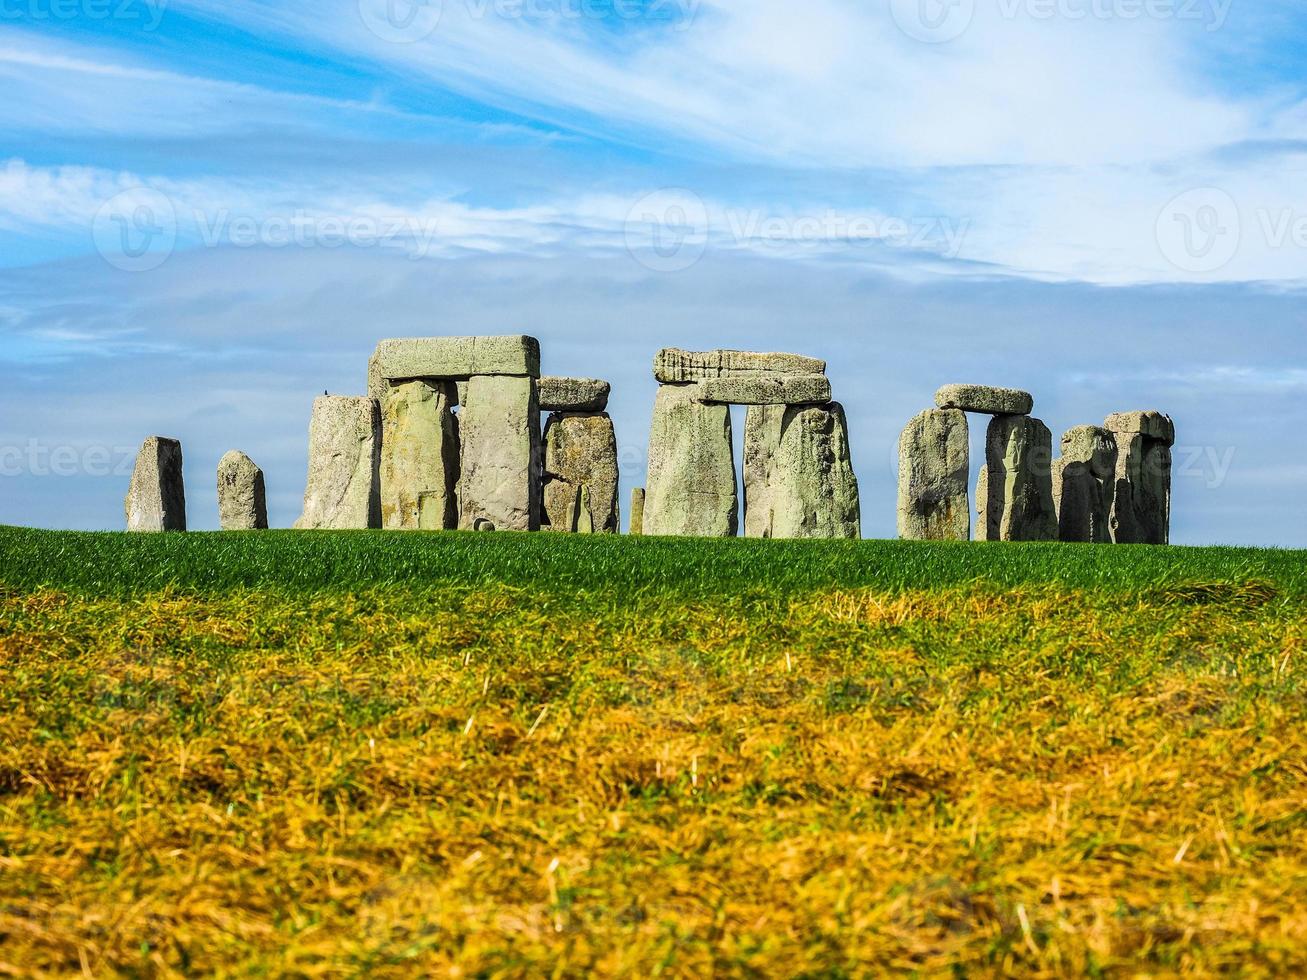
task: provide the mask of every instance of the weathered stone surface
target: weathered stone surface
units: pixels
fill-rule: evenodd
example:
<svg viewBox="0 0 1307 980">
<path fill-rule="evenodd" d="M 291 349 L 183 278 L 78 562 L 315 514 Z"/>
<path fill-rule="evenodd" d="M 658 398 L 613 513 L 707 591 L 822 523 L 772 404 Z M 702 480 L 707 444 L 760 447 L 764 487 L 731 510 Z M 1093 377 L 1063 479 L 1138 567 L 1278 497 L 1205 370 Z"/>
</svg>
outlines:
<svg viewBox="0 0 1307 980">
<path fill-rule="evenodd" d="M 541 497 L 540 486 L 540 427 L 537 383 L 533 378 L 504 376 L 475 376 L 468 381 L 467 404 L 460 409 L 459 422 L 463 456 L 459 489 L 461 530 L 536 531 L 540 526 Z"/>
<path fill-rule="evenodd" d="M 1175 439 L 1174 425 L 1169 417 L 1155 412 L 1135 412 L 1109 416 L 1105 426 L 1114 433 L 1118 447 L 1115 487 L 1110 525 L 1113 541 L 1122 544 L 1130 543 L 1162 545 L 1169 544 L 1172 472 L 1172 449 Z"/>
<path fill-rule="evenodd" d="M 265 481 L 263 472 L 244 452 L 232 451 L 224 455 L 219 463 L 217 473 L 217 488 L 221 530 L 228 531 L 264 530 L 268 528 Z"/>
<path fill-rule="evenodd" d="M 819 404 L 830 403 L 832 392 L 830 380 L 823 375 L 728 375 L 723 377 L 706 379 L 696 384 L 700 400 L 709 403 L 768 406 Z"/>
<path fill-rule="evenodd" d="M 644 531 L 645 488 L 634 488 L 632 492 L 629 534 L 637 536 L 643 535 Z"/>
<path fill-rule="evenodd" d="M 746 352 L 723 350 L 700 352 L 689 352 L 674 348 L 666 348 L 657 353 L 654 363 L 655 378 L 662 384 L 682 384 L 735 374 L 751 375 L 765 373 L 811 375 L 826 373 L 825 361 L 795 354 Z"/>
<path fill-rule="evenodd" d="M 1119 435 L 1141 434 L 1147 438 L 1158 441 L 1169 447 L 1173 447 L 1175 442 L 1175 429 L 1173 420 L 1167 415 L 1154 411 L 1136 411 L 1111 415 L 1105 420 L 1104 427 L 1108 430 Z"/>
<path fill-rule="evenodd" d="M 1111 543 L 1110 521 L 1117 459 L 1117 442 L 1113 433 L 1098 426 L 1080 426 L 1067 431 L 1061 439 L 1061 457 L 1053 463 L 1054 500 L 1058 515 L 1060 540 L 1071 542 Z"/>
<path fill-rule="evenodd" d="M 385 386 L 381 400 L 382 442 L 380 472 L 380 490 L 382 527 L 396 530 L 452 530 L 458 526 L 457 488 L 459 477 L 459 442 L 457 417 L 452 413 L 456 392 L 453 382 L 413 380 Z"/>
<path fill-rule="evenodd" d="M 651 429 L 643 529 L 648 536 L 670 536 L 734 537 L 738 529 L 738 496 L 729 407 L 722 405 L 708 405 L 696 399 L 694 386 L 663 385 L 657 393 Z"/>
<path fill-rule="evenodd" d="M 618 468 L 616 435 L 612 420 L 606 415 L 555 413 L 548 418 L 544 433 L 544 472 L 542 528 L 573 533 L 617 533 L 619 529 Z"/>
<path fill-rule="evenodd" d="M 611 388 L 609 382 L 596 379 L 553 377 L 543 377 L 539 383 L 540 410 L 554 412 L 602 412 L 606 410 Z"/>
<path fill-rule="evenodd" d="M 369 395 L 379 399 L 386 381 L 419 379 L 456 380 L 481 375 L 505 375 L 538 378 L 540 373 L 540 348 L 537 339 L 524 335 L 507 336 L 404 338 L 382 340 L 369 361 Z"/>
<path fill-rule="evenodd" d="M 976 385 L 954 384 L 944 386 L 937 391 L 935 398 L 937 407 L 941 409 L 957 409 L 967 412 L 997 415 L 1028 415 L 1033 409 L 1033 395 L 1022 390 Z"/>
<path fill-rule="evenodd" d="M 151 437 L 146 439 L 138 455 L 125 503 L 127 530 L 133 532 L 185 531 L 187 527 L 182 448 L 179 441 L 161 437 Z"/>
<path fill-rule="evenodd" d="M 969 462 L 969 429 L 965 413 L 957 409 L 937 410 L 924 411 L 910 421 L 901 436 L 899 448 L 898 529 L 899 537 L 905 540 L 938 540 L 967 541 L 970 537 L 970 506 L 968 496 Z"/>
<path fill-rule="evenodd" d="M 1052 493 L 1052 440 L 1050 431 L 1040 420 L 1025 416 L 999 415 L 990 422 L 987 434 L 987 467 L 985 515 L 987 525 L 984 539 L 992 541 L 1052 541 L 1058 538 L 1057 516 Z"/>
<path fill-rule="evenodd" d="M 374 399 L 363 397 L 323 396 L 315 399 L 310 429 L 308 474 L 303 513 L 294 526 L 299 529 L 363 529 L 380 527 L 379 471 L 381 446 L 379 405 Z"/>
<path fill-rule="evenodd" d="M 975 495 L 974 496 L 977 519 L 975 528 L 974 539 L 978 541 L 990 541 L 989 534 L 988 507 L 989 499 L 989 486 L 988 465 L 982 465 L 979 471 Z"/>
<path fill-rule="evenodd" d="M 744 462 L 745 496 L 745 533 L 747 537 L 786 539 L 801 538 L 830 539 L 855 539 L 861 537 L 859 488 L 851 462 L 845 414 L 838 402 L 820 406 L 751 406 L 746 415 Z"/>
</svg>

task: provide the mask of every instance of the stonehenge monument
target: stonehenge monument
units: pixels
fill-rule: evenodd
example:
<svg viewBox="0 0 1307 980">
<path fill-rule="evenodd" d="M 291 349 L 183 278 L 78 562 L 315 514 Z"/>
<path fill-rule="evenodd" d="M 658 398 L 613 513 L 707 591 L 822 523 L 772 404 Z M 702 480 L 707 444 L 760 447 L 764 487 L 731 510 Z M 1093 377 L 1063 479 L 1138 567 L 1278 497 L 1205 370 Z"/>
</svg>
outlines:
<svg viewBox="0 0 1307 980">
<path fill-rule="evenodd" d="M 640 506 L 639 532 L 650 535 L 732 537 L 740 530 L 739 483 L 736 471 L 730 405 L 746 405 L 744 509 L 746 535 L 782 538 L 837 538 L 860 537 L 860 505 L 857 481 L 852 469 L 843 407 L 833 402 L 825 362 L 796 354 L 743 352 L 721 350 L 698 353 L 669 348 L 660 351 L 654 359 L 654 377 L 659 383 L 651 427 L 647 483 Z"/>
<path fill-rule="evenodd" d="M 787 405 L 750 405 L 746 414 L 744 455 L 745 537 L 853 539 L 861 537 L 859 485 L 852 468 L 845 415 L 841 404 L 830 402 L 823 404 Z"/>
<path fill-rule="evenodd" d="M 177 440 L 160 437 L 148 437 L 138 454 L 125 503 L 126 522 L 128 532 L 147 532 L 186 531 L 187 526 L 182 447 Z"/>
<path fill-rule="evenodd" d="M 379 471 L 381 456 L 381 429 L 378 403 L 373 398 L 361 397 L 322 396 L 315 400 L 310 428 L 308 476 L 302 515 L 295 525 L 296 529 L 365 529 L 380 527 L 381 505 L 379 487 Z"/>
<path fill-rule="evenodd" d="M 231 451 L 224 455 L 220 461 L 217 472 L 217 487 L 221 530 L 228 531 L 264 530 L 268 528 L 265 482 L 262 470 L 243 452 Z"/>
<path fill-rule="evenodd" d="M 526 335 L 385 339 L 369 358 L 366 396 L 322 396 L 313 401 L 304 505 L 296 529 L 456 530 L 620 534 L 618 442 L 608 405 L 611 383 L 594 378 L 541 376 L 540 342 Z M 861 537 L 860 489 L 851 458 L 847 420 L 821 360 L 799 354 L 665 348 L 656 353 L 652 370 L 658 385 L 651 421 L 646 484 L 630 491 L 630 535 L 852 540 Z M 1078 425 L 1062 435 L 1060 457 L 1054 459 L 1050 429 L 1032 414 L 1035 398 L 1025 390 L 953 383 L 936 390 L 935 405 L 911 419 L 900 436 L 897 527 L 902 540 L 1169 544 L 1174 422 L 1158 411 L 1109 414 L 1102 425 Z M 153 436 L 142 445 L 124 507 L 130 531 L 186 530 L 181 446 L 177 441 Z M 248 456 L 232 450 L 218 464 L 219 523 L 224 532 L 268 528 L 264 474 Z M 988 416 L 983 461 L 970 496 L 970 413 Z M 731 406 L 743 407 L 742 454 L 737 462 Z"/>
<path fill-rule="evenodd" d="M 936 391 L 936 409 L 925 411 L 909 422 L 900 439 L 898 523 L 900 537 L 906 540 L 966 540 L 971 536 L 966 495 L 969 464 L 966 412 L 991 415 L 986 435 L 986 459 L 978 474 L 975 495 L 977 522 L 974 538 L 981 541 L 1050 541 L 1165 544 L 1169 542 L 1171 451 L 1176 436 L 1171 418 L 1156 412 L 1128 412 L 1109 416 L 1103 426 L 1079 426 L 1064 433 L 1061 458 L 1052 459 L 1052 436 L 1045 424 L 1032 416 L 1033 396 L 1015 389 L 953 384 Z"/>
<path fill-rule="evenodd" d="M 1107 429 L 1095 426 L 1080 426 L 1067 431 L 1061 439 L 1061 458 L 1054 463 L 1054 499 L 1058 515 L 1060 540 L 1093 543 L 1110 543 L 1112 539 L 1110 524 L 1118 450 L 1115 436 Z"/>
<path fill-rule="evenodd" d="M 629 521 L 629 534 L 636 536 L 643 535 L 644 515 L 646 492 L 644 488 L 635 488 L 632 490 L 631 511 Z"/>
<path fill-rule="evenodd" d="M 379 488 L 382 527 L 395 530 L 445 529 L 458 519 L 457 489 L 460 470 L 458 423 L 452 409 L 458 394 L 452 382 L 417 379 L 385 386 L 380 402 L 381 432 L 381 454 Z"/>
<path fill-rule="evenodd" d="M 1104 428 L 1115 436 L 1118 449 L 1114 494 L 1110 521 L 1113 540 L 1117 543 L 1169 545 L 1172 466 L 1172 448 L 1175 442 L 1175 427 L 1170 417 L 1154 411 L 1113 414 L 1105 420 Z"/>
<path fill-rule="evenodd" d="M 970 519 L 968 495 L 969 463 L 969 430 L 965 412 L 956 408 L 926 410 L 915 417 L 903 432 L 900 442 L 900 477 L 898 499 L 898 531 L 904 540 L 940 540 L 967 541 L 970 537 Z"/>
<path fill-rule="evenodd" d="M 986 487 L 984 541 L 1054 541 L 1058 539 L 1058 527 L 1052 487 L 1052 434 L 1042 421 L 1026 415 L 997 415 L 990 421 L 986 442 Z"/>
<path fill-rule="evenodd" d="M 540 431 L 537 380 L 530 376 L 476 375 L 467 381 L 467 403 L 461 407 L 459 422 L 462 450 L 458 528 L 464 530 L 498 530 L 537 531 L 540 526 Z"/>
<path fill-rule="evenodd" d="M 733 453 L 732 424 L 728 405 L 705 403 L 695 397 L 694 386 L 661 385 L 656 396 L 649 444 L 643 534 L 657 536 L 735 537 L 738 529 L 738 490 Z"/>
<path fill-rule="evenodd" d="M 542 408 L 552 411 L 544 427 L 543 500 L 542 528 L 573 533 L 618 533 L 620 518 L 618 495 L 619 479 L 615 428 L 606 410 L 610 387 L 608 383 L 591 379 L 543 378 L 540 384 Z"/>
</svg>

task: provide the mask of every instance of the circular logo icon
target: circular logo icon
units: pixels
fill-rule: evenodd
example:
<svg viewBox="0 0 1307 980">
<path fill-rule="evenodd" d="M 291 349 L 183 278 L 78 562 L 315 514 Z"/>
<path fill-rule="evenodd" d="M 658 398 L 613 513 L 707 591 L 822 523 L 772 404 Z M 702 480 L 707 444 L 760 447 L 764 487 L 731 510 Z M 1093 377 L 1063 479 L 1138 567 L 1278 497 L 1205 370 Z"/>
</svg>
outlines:
<svg viewBox="0 0 1307 980">
<path fill-rule="evenodd" d="M 1161 211 L 1156 222 L 1156 238 L 1163 256 L 1178 269 L 1193 273 L 1211 273 L 1222 269 L 1235 258 L 1241 243 L 1241 218 L 1237 202 L 1226 191 L 1209 187 L 1191 190 L 1175 197 Z"/>
<path fill-rule="evenodd" d="M 637 262 L 656 272 L 677 272 L 690 268 L 698 262 L 708 248 L 709 218 L 707 208 L 702 199 L 692 191 L 682 188 L 670 188 L 651 193 L 637 201 L 628 213 L 623 230 L 627 251 Z"/>
<path fill-rule="evenodd" d="M 387 43 L 408 44 L 423 41 L 435 32 L 440 22 L 443 11 L 443 0 L 358 0 L 359 13 L 364 25 L 376 36 Z"/>
<path fill-rule="evenodd" d="M 924 43 L 937 44 L 953 41 L 962 35 L 971 25 L 975 11 L 975 0 L 891 0 L 891 12 L 896 23 L 902 32 L 913 39 Z"/>
<path fill-rule="evenodd" d="M 176 245 L 177 223 L 173 202 L 159 191 L 142 186 L 123 191 L 107 201 L 98 211 L 93 222 L 93 236 L 98 251 L 109 264 L 120 270 L 131 272 L 146 272 L 160 267 L 171 255 Z"/>
</svg>

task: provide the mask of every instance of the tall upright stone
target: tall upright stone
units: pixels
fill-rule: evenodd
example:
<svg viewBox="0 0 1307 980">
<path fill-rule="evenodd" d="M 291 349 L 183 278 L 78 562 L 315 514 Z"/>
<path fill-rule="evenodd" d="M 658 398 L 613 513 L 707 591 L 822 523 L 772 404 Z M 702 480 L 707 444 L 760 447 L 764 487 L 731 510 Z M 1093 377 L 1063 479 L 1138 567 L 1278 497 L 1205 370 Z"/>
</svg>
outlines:
<svg viewBox="0 0 1307 980">
<path fill-rule="evenodd" d="M 530 376 L 484 375 L 469 378 L 465 404 L 460 410 L 459 421 L 462 455 L 459 528 L 467 530 L 496 530 L 539 531 L 541 504 L 540 429 L 537 381 Z"/>
<path fill-rule="evenodd" d="M 1174 424 L 1168 416 L 1158 412 L 1130 412 L 1108 416 L 1104 425 L 1116 438 L 1118 451 L 1114 498 L 1111 519 L 1112 536 L 1115 542 L 1163 545 L 1169 544 L 1172 472 L 1172 450 L 1175 440 Z"/>
<path fill-rule="evenodd" d="M 967 541 L 970 537 L 970 507 L 968 497 L 969 459 L 969 431 L 965 412 L 956 409 L 924 411 L 909 422 L 902 434 L 899 446 L 898 531 L 903 540 L 932 540 Z"/>
<path fill-rule="evenodd" d="M 150 437 L 145 440 L 137 458 L 125 504 L 127 531 L 134 532 L 186 531 L 187 527 L 182 448 L 179 441 L 161 437 Z"/>
<path fill-rule="evenodd" d="M 613 424 L 608 414 L 580 414 L 557 412 L 549 417 L 544 430 L 544 471 L 542 528 L 573 533 L 618 533 L 619 522 L 617 441 Z"/>
<path fill-rule="evenodd" d="M 646 494 L 644 488 L 633 488 L 632 492 L 629 530 L 629 534 L 635 536 L 644 535 L 644 515 Z"/>
<path fill-rule="evenodd" d="M 1053 463 L 1054 499 L 1058 514 L 1060 540 L 1070 542 L 1111 543 L 1110 524 L 1118 450 L 1115 436 L 1107 429 L 1095 426 L 1080 426 L 1067 431 L 1061 439 L 1061 457 Z"/>
<path fill-rule="evenodd" d="M 400 530 L 452 530 L 458 526 L 459 439 L 457 419 L 453 411 L 457 395 L 454 382 L 414 380 L 383 384 L 381 402 L 382 444 L 379 475 L 382 527 Z"/>
<path fill-rule="evenodd" d="M 859 489 L 851 461 L 845 414 L 838 402 L 821 405 L 754 405 L 746 413 L 744 464 L 746 536 L 760 538 L 858 539 L 861 535 Z"/>
<path fill-rule="evenodd" d="M 987 433 L 986 541 L 1055 541 L 1058 537 L 1057 515 L 1052 492 L 1052 434 L 1040 420 L 1021 415 L 997 415 L 990 423 Z"/>
<path fill-rule="evenodd" d="M 658 390 L 652 419 L 644 517 L 644 534 L 656 536 L 734 537 L 738 530 L 738 490 L 732 446 L 732 428 L 729 408 L 724 405 L 709 405 L 699 400 L 696 385 L 664 385 Z"/>
<path fill-rule="evenodd" d="M 377 400 L 366 397 L 323 396 L 315 399 L 310 427 L 308 475 L 303 513 L 294 526 L 298 529 L 364 529 L 381 527 L 379 476 L 381 450 L 380 413 Z"/>
<path fill-rule="evenodd" d="M 979 470 L 976 488 L 974 496 L 976 513 L 974 540 L 979 541 L 989 541 L 990 526 L 988 518 L 989 495 L 989 473 L 987 465 L 982 465 Z"/>
<path fill-rule="evenodd" d="M 266 530 L 268 526 L 265 480 L 263 472 L 244 452 L 232 451 L 224 455 L 219 463 L 217 473 L 217 488 L 221 529 L 225 531 Z"/>
</svg>

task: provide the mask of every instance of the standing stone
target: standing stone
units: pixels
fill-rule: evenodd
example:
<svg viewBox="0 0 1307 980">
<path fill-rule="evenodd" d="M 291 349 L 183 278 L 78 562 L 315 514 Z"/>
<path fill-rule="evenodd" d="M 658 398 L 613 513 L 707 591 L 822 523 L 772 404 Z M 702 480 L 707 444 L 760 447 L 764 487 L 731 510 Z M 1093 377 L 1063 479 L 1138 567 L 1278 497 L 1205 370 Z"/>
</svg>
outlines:
<svg viewBox="0 0 1307 980">
<path fill-rule="evenodd" d="M 381 523 L 379 481 L 381 442 L 379 405 L 374 399 L 365 397 L 322 396 L 315 400 L 310 428 L 309 463 L 303 513 L 294 526 L 298 529 L 358 529 L 379 528 Z"/>
<path fill-rule="evenodd" d="M 619 528 L 618 482 L 619 478 L 615 429 L 609 415 L 555 413 L 548 418 L 544 433 L 544 473 L 542 526 L 557 531 L 581 533 L 585 532 L 616 534 Z"/>
<path fill-rule="evenodd" d="M 1042 421 L 1026 416 L 999 415 L 990 422 L 987 435 L 986 541 L 1055 541 L 1058 537 L 1057 516 L 1052 494 L 1052 460 L 1051 433 Z"/>
<path fill-rule="evenodd" d="M 966 541 L 970 539 L 970 506 L 968 496 L 969 458 L 969 431 L 965 413 L 957 409 L 941 410 L 924 411 L 909 423 L 901 436 L 899 450 L 898 533 L 903 540 L 933 540 Z"/>
<path fill-rule="evenodd" d="M 1070 542 L 1111 543 L 1110 523 L 1118 450 L 1115 436 L 1107 429 L 1094 426 L 1081 426 L 1067 431 L 1061 439 L 1061 458 L 1055 461 L 1053 471 L 1054 499 L 1058 514 L 1060 540 Z"/>
<path fill-rule="evenodd" d="M 540 528 L 540 429 L 537 384 L 532 377 L 496 376 L 475 376 L 467 382 L 467 404 L 460 409 L 459 424 L 463 455 L 459 487 L 460 507 L 459 527 L 466 530 L 535 531 Z"/>
<path fill-rule="evenodd" d="M 1169 544 L 1172 471 L 1172 449 L 1175 439 L 1174 424 L 1169 417 L 1157 412 L 1132 412 L 1109 416 L 1104 426 L 1115 435 L 1118 446 L 1118 453 L 1111 521 L 1112 538 L 1115 542 L 1163 545 Z"/>
<path fill-rule="evenodd" d="M 186 531 L 187 527 L 182 448 L 179 441 L 161 437 L 151 437 L 146 439 L 138 455 L 125 504 L 127 531 L 134 532 Z"/>
<path fill-rule="evenodd" d="M 459 441 L 456 417 L 453 412 L 456 390 L 453 382 L 415 380 L 384 385 L 381 403 L 382 439 L 380 478 L 382 526 L 387 529 L 410 530 L 424 529 L 451 530 L 458 526 Z"/>
<path fill-rule="evenodd" d="M 217 485 L 221 530 L 228 531 L 264 530 L 268 528 L 265 482 L 263 471 L 245 454 L 238 451 L 231 451 L 224 455 L 218 464 Z"/>
<path fill-rule="evenodd" d="M 845 414 L 838 402 L 820 406 L 752 406 L 746 414 L 744 463 L 745 485 L 745 535 L 757 538 L 857 539 L 861 536 L 859 487 L 852 467 Z"/>
<path fill-rule="evenodd" d="M 990 541 L 989 534 L 988 507 L 989 499 L 989 474 L 987 465 L 982 465 L 979 471 L 975 496 L 975 503 L 977 518 L 974 537 L 976 541 Z"/>
<path fill-rule="evenodd" d="M 632 493 L 630 523 L 629 534 L 635 536 L 643 535 L 645 500 L 645 488 L 633 488 Z"/>
<path fill-rule="evenodd" d="M 651 428 L 647 485 L 643 526 L 645 535 L 660 536 L 734 537 L 738 529 L 738 492 L 732 444 L 732 428 L 729 408 L 724 405 L 708 405 L 699 400 L 696 386 L 662 385 L 657 392 Z"/>
</svg>

